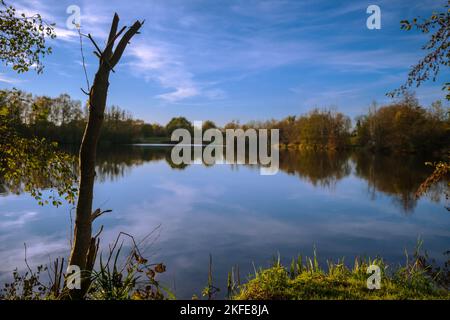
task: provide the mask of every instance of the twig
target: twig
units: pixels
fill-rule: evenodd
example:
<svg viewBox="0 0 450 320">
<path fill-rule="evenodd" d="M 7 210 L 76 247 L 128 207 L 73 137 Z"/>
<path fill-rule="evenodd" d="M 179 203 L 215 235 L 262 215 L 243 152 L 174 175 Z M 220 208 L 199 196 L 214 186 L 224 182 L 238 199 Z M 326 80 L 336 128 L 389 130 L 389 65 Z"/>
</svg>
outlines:
<svg viewBox="0 0 450 320">
<path fill-rule="evenodd" d="M 32 274 L 33 274 L 32 270 L 29 265 L 27 259 L 27 247 L 25 241 L 24 244 L 24 260 L 27 267 L 31 275 Z"/>
<path fill-rule="evenodd" d="M 80 28 L 77 28 L 78 34 L 79 32 L 80 46 L 81 56 L 82 60 L 82 64 L 84 72 L 87 85 L 88 91 L 90 91 L 90 85 L 87 72 L 85 61 L 85 58 L 83 50 L 82 34 L 81 33 Z M 86 90 L 85 92 L 81 87 L 81 89 L 86 95 Z"/>
<path fill-rule="evenodd" d="M 101 211 L 99 208 L 95 210 L 91 215 L 91 217 L 92 221 L 93 221 L 100 216 L 105 213 L 108 213 L 113 211 L 109 209 L 107 210 Z"/>
<path fill-rule="evenodd" d="M 27 247 L 25 241 L 24 243 L 24 260 L 28 270 L 29 271 L 31 276 L 35 275 L 28 263 L 27 258 Z M 47 289 L 47 286 L 46 286 L 40 282 L 38 278 L 36 276 L 36 280 L 39 284 L 41 286 L 46 289 Z"/>
<path fill-rule="evenodd" d="M 92 36 L 90 35 L 92 34 L 88 34 L 88 37 L 94 45 L 101 57 L 103 57 L 103 53 L 102 51 L 96 43 Z"/>
</svg>

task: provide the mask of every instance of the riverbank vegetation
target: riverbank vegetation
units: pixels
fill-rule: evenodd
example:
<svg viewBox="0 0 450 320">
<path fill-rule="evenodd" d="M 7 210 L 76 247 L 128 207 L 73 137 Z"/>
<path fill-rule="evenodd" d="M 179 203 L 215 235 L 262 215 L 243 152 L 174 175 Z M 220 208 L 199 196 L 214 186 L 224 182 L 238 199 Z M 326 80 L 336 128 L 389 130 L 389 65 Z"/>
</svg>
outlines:
<svg viewBox="0 0 450 320">
<path fill-rule="evenodd" d="M 312 258 L 307 258 L 303 260 L 301 256 L 293 260 L 288 267 L 283 266 L 278 259 L 271 268 L 256 270 L 249 281 L 241 286 L 234 287 L 232 282 L 229 286 L 230 298 L 238 300 L 307 300 L 340 299 L 361 300 L 384 299 L 388 300 L 407 299 L 450 299 L 449 288 L 449 259 L 444 267 L 434 267 L 427 256 L 416 251 L 411 260 L 406 255 L 406 263 L 402 265 L 389 265 L 381 258 L 370 259 L 356 258 L 351 268 L 346 265 L 343 258 L 337 262 L 327 261 L 327 268 L 321 268 L 315 253 Z M 379 266 L 381 273 L 380 289 L 373 288 L 368 290 L 368 282 L 375 283 L 368 279 L 372 273 L 367 272 L 369 265 Z"/>
<path fill-rule="evenodd" d="M 450 299 L 448 291 L 437 286 L 419 270 L 403 268 L 391 276 L 383 275 L 380 289 L 369 290 L 366 283 L 368 275 L 366 274 L 367 262 L 355 262 L 354 268 L 348 268 L 341 264 L 329 264 L 329 270 L 305 268 L 291 276 L 288 270 L 281 265 L 258 271 L 255 277 L 243 286 L 239 293 L 232 297 L 237 300 L 321 300 L 325 299 L 362 300 L 382 299 L 386 300 L 409 299 Z M 375 260 L 374 264 L 382 264 L 382 261 Z"/>
<path fill-rule="evenodd" d="M 132 235 L 121 232 L 109 247 L 107 252 L 99 253 L 99 262 L 87 278 L 88 286 L 82 298 L 88 300 L 140 300 L 145 299 L 149 300 L 174 299 L 174 294 L 159 283 L 158 276 L 166 271 L 166 266 L 161 262 L 153 263 L 144 258 Z M 76 279 L 66 272 L 68 262 L 63 258 L 57 258 L 49 265 L 41 265 L 33 269 L 28 265 L 26 257 L 26 245 L 25 247 L 25 263 L 27 268 L 25 272 L 20 272 L 16 269 L 13 273 L 12 282 L 6 283 L 0 289 L 0 300 L 63 300 L 70 299 L 68 284 L 75 285 Z M 131 249 L 124 254 L 124 245 L 125 241 Z M 152 236 L 151 232 L 148 237 Z M 155 228 L 154 232 L 159 228 Z"/>
<path fill-rule="evenodd" d="M 450 259 L 443 263 L 438 264 L 418 248 L 411 257 L 406 253 L 405 264 L 390 264 L 380 257 L 372 258 L 356 257 L 351 268 L 343 257 L 337 261 L 326 260 L 326 267 L 322 267 L 324 261 L 319 261 L 315 249 L 313 257 L 304 257 L 300 255 L 285 266 L 280 262 L 280 258 L 274 259 L 272 267 L 255 269 L 253 274 L 248 275 L 240 284 L 239 268 L 233 268 L 228 277 L 226 298 L 233 300 L 320 300 L 327 299 L 350 300 L 365 300 L 380 299 L 393 300 L 450 299 Z M 157 278 L 167 270 L 163 263 L 152 263 L 143 257 L 137 246 L 133 245 L 128 255 L 123 256 L 123 237 L 129 237 L 135 243 L 133 238 L 125 233 L 121 233 L 106 255 L 101 254 L 99 265 L 91 272 L 90 284 L 84 299 L 91 300 L 152 300 L 177 299 L 176 295 Z M 0 290 L 0 300 L 59 300 L 68 298 L 68 292 L 65 286 L 70 277 L 64 273 L 65 268 L 64 259 L 56 259 L 51 266 L 38 266 L 34 272 L 27 264 L 28 270 L 22 274 L 15 270 L 13 274 L 13 281 L 4 285 Z M 202 297 L 206 299 L 215 299 L 221 290 L 213 284 L 212 260 L 210 260 L 207 287 L 203 290 Z M 380 287 L 376 289 L 376 280 L 372 277 L 373 271 L 367 272 L 369 266 L 378 266 L 380 271 Z M 195 293 L 192 299 L 200 299 Z M 368 283 L 374 286 L 368 289 Z"/>
</svg>

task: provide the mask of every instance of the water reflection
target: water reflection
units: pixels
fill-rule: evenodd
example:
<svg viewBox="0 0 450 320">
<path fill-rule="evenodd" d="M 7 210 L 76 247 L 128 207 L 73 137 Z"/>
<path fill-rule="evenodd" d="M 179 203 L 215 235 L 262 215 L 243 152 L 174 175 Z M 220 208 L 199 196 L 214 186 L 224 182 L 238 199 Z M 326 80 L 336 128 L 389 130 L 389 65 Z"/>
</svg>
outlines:
<svg viewBox="0 0 450 320">
<path fill-rule="evenodd" d="M 431 160 L 412 155 L 404 156 L 384 155 L 353 151 L 337 152 L 324 152 L 280 150 L 280 171 L 296 176 L 300 179 L 316 187 L 334 189 L 338 181 L 353 174 L 367 182 L 367 193 L 371 200 L 376 200 L 378 194 L 381 193 L 392 197 L 394 204 L 399 207 L 406 213 L 412 213 L 417 204 L 415 193 L 419 186 L 433 170 L 423 163 Z M 189 166 L 188 164 L 176 165 L 171 159 L 171 148 L 166 146 L 131 146 L 104 147 L 99 149 L 96 169 L 97 181 L 101 182 L 110 181 L 116 181 L 123 178 L 132 172 L 133 168 L 149 162 L 164 162 L 173 169 L 182 170 Z M 19 194 L 23 192 L 23 185 L 12 185 L 0 177 L 0 195 Z M 425 196 L 435 202 L 440 202 L 446 185 L 442 183 L 433 186 Z M 45 188 L 51 184 L 43 178 L 40 180 L 40 187 Z M 239 165 L 231 165 L 232 170 L 238 170 Z M 75 153 L 74 149 L 66 149 L 70 152 Z"/>
<path fill-rule="evenodd" d="M 432 169 L 424 164 L 427 160 L 417 156 L 398 156 L 366 153 L 362 152 L 356 152 L 352 154 L 351 158 L 355 165 L 355 175 L 367 181 L 367 191 L 371 199 L 375 200 L 379 192 L 392 196 L 395 204 L 403 209 L 404 213 L 409 213 L 413 212 L 418 200 L 415 195 L 415 193 L 420 185 L 431 173 Z M 443 193 L 444 183 L 432 186 L 426 197 L 435 202 L 439 202 Z"/>
<path fill-rule="evenodd" d="M 366 152 L 347 151 L 339 152 L 322 152 L 287 150 L 280 150 L 280 171 L 296 176 L 300 179 L 309 183 L 313 186 L 334 189 L 337 182 L 353 173 L 367 182 L 367 193 L 371 200 L 376 200 L 378 192 L 392 197 L 394 204 L 398 206 L 406 213 L 412 213 L 417 204 L 415 193 L 419 186 L 431 173 L 432 169 L 424 164 L 428 160 L 421 157 L 410 155 L 401 156 L 374 154 Z M 117 148 L 108 148 L 100 151 L 96 170 L 99 181 L 103 182 L 107 180 L 114 181 L 125 176 L 130 173 L 133 167 L 142 165 L 146 162 L 158 162 L 163 161 L 173 169 L 185 169 L 188 165 L 176 165 L 171 160 L 169 147 L 139 146 L 129 146 Z M 445 183 L 434 185 L 425 196 L 435 202 L 440 202 L 445 187 Z M 231 165 L 233 169 L 237 169 L 239 165 Z"/>
<path fill-rule="evenodd" d="M 130 173 L 133 167 L 140 166 L 147 162 L 156 162 L 164 160 L 172 167 L 174 166 L 170 159 L 170 148 L 164 147 L 150 147 L 119 146 L 117 147 L 101 148 L 98 154 L 96 171 L 97 179 L 101 182 L 108 181 L 114 181 L 125 176 Z"/>
<path fill-rule="evenodd" d="M 442 197 L 436 187 L 431 194 L 420 200 L 414 199 L 414 191 L 431 170 L 422 164 L 426 159 L 411 157 L 398 158 L 351 152 L 339 153 L 309 153 L 283 150 L 280 154 L 280 172 L 272 176 L 260 176 L 258 166 L 226 165 L 192 165 L 181 167 L 174 166 L 170 159 L 170 148 L 137 146 L 101 148 L 98 153 L 94 207 L 114 210 L 93 225 L 96 232 L 103 224 L 102 243 L 104 249 L 115 240 L 119 232 L 124 231 L 141 240 L 161 224 L 160 234 L 154 245 L 148 249 L 150 259 L 165 262 L 169 269 L 163 281 L 178 297 L 189 299 L 194 292 L 199 295 L 206 282 L 209 254 L 213 254 L 215 275 L 219 287 L 224 291 L 231 266 L 239 264 L 243 276 L 253 272 L 252 261 L 257 266 L 266 266 L 275 253 L 287 259 L 300 254 L 311 255 L 314 245 L 321 259 L 336 259 L 345 256 L 347 262 L 359 255 L 375 256 L 381 255 L 392 263 L 404 262 L 404 249 L 413 250 L 419 235 L 424 239 L 426 248 L 431 257 L 439 258 L 450 246 L 450 218 L 443 204 L 432 203 Z M 69 253 L 73 216 L 73 206 L 54 207 L 50 206 L 39 207 L 34 199 L 24 194 L 0 197 L 0 280 L 9 279 L 14 268 L 27 268 L 23 261 L 25 241 L 30 265 L 48 263 L 50 257 L 65 257 Z M 404 216 L 404 211 L 415 215 Z"/>
<path fill-rule="evenodd" d="M 351 174 L 351 165 L 349 161 L 350 152 L 321 152 L 282 150 L 280 156 L 280 170 L 299 177 L 300 179 L 305 180 L 315 186 L 328 187 L 333 187 L 337 181 Z"/>
</svg>

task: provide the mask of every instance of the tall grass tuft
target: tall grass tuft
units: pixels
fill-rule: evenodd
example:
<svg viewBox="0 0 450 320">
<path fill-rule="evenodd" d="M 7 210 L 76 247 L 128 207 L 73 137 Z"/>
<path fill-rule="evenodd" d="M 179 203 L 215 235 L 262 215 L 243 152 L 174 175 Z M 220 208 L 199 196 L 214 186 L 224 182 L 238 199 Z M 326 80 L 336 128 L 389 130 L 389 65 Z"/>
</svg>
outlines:
<svg viewBox="0 0 450 320">
<path fill-rule="evenodd" d="M 297 258 L 297 262 L 293 259 L 288 267 L 284 267 L 279 261 L 271 267 L 266 269 L 260 269 L 255 276 L 251 276 L 248 282 L 240 286 L 238 292 L 230 298 L 243 300 L 292 299 L 440 299 L 450 299 L 450 260 L 441 267 L 436 267 L 435 262 L 428 259 L 427 255 L 421 252 L 421 242 L 419 242 L 412 259 L 407 255 L 406 264 L 401 266 L 388 265 L 381 257 L 371 258 L 355 258 L 352 268 L 346 266 L 343 258 L 334 262 L 330 260 L 326 261 L 326 269 L 321 269 L 317 256 L 315 248 L 313 257 L 307 257 L 304 265 L 300 254 Z M 369 289 L 367 283 L 369 275 L 367 271 L 370 265 L 377 265 L 381 272 L 381 289 Z"/>
</svg>

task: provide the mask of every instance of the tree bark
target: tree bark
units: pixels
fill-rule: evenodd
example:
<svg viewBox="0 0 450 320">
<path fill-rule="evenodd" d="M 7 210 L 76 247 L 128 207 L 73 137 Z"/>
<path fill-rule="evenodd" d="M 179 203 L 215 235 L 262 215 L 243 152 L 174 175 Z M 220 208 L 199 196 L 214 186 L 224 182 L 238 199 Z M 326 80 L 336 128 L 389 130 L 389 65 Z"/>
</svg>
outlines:
<svg viewBox="0 0 450 320">
<path fill-rule="evenodd" d="M 125 29 L 125 27 L 117 32 L 119 17 L 115 13 L 107 43 L 103 53 L 99 48 L 91 36 L 89 37 L 97 49 L 95 53 L 99 58 L 99 66 L 91 89 L 89 93 L 89 109 L 88 122 L 85 129 L 79 153 L 79 187 L 74 230 L 74 240 L 69 261 L 69 265 L 76 265 L 81 269 L 82 275 L 82 289 L 75 292 L 71 292 L 71 296 L 75 298 L 80 298 L 84 296 L 93 265 L 92 259 L 96 249 L 96 242 L 98 247 L 98 243 L 92 236 L 92 222 L 99 215 L 92 212 L 93 192 L 95 177 L 95 164 L 96 160 L 97 146 L 103 121 L 107 98 L 109 83 L 109 76 L 114 67 L 119 61 L 126 47 L 133 36 L 137 34 L 143 23 L 136 21 L 127 31 L 120 40 L 115 50 L 113 51 L 114 43 L 120 35 Z"/>
</svg>

